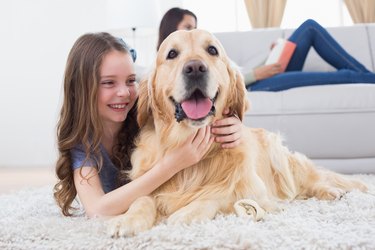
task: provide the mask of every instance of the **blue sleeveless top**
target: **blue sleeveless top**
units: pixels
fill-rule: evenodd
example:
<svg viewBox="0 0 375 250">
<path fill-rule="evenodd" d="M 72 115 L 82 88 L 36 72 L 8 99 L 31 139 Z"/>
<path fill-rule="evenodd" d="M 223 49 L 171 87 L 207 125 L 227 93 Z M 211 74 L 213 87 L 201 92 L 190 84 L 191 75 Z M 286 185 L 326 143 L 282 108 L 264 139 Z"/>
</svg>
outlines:
<svg viewBox="0 0 375 250">
<path fill-rule="evenodd" d="M 100 146 L 100 153 L 103 158 L 103 165 L 99 173 L 99 177 L 101 181 L 102 187 L 104 192 L 107 193 L 117 188 L 118 186 L 118 179 L 119 171 L 110 159 L 109 155 L 105 149 L 101 144 Z M 72 163 L 72 169 L 74 170 L 79 168 L 83 166 L 88 167 L 93 167 L 97 168 L 97 161 L 94 156 L 93 156 L 86 161 L 85 162 L 86 154 L 82 144 L 80 144 L 71 149 L 70 151 Z"/>
</svg>

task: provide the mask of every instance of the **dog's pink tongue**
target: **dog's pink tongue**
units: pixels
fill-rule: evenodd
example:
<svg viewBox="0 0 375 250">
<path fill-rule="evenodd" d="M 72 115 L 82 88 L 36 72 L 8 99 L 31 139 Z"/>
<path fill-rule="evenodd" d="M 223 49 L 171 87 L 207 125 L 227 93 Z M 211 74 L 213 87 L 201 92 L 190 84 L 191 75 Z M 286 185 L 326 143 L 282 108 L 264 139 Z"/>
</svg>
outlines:
<svg viewBox="0 0 375 250">
<path fill-rule="evenodd" d="M 203 118 L 208 115 L 212 107 L 212 101 L 208 98 L 192 98 L 190 99 L 185 101 L 181 103 L 181 106 L 188 118 L 196 120 L 197 119 Z"/>
</svg>

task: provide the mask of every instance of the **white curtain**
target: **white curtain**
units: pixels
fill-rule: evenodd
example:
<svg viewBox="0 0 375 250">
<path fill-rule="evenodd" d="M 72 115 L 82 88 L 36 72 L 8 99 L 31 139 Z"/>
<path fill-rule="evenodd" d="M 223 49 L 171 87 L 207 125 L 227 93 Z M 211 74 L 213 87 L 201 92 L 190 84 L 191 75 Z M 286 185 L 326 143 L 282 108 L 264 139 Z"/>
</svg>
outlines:
<svg viewBox="0 0 375 250">
<path fill-rule="evenodd" d="M 344 0 L 352 19 L 354 23 L 374 23 L 375 21 L 375 0 Z"/>
<path fill-rule="evenodd" d="M 288 0 L 244 0 L 246 7 L 249 19 L 253 28 L 279 27 L 281 23 L 285 8 L 286 2 Z"/>
</svg>

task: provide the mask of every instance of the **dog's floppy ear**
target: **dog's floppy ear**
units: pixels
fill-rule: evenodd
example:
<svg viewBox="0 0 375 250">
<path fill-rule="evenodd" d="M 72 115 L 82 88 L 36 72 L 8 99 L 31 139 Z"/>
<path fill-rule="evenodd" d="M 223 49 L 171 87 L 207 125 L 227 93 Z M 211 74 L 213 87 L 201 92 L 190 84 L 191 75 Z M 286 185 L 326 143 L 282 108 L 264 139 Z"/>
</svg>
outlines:
<svg viewBox="0 0 375 250">
<path fill-rule="evenodd" d="M 249 103 L 247 99 L 247 90 L 246 90 L 243 77 L 237 66 L 232 62 L 228 62 L 228 71 L 230 79 L 229 94 L 227 101 L 227 103 L 225 107 L 229 108 L 231 113 L 232 113 L 239 116 L 238 117 L 242 122 L 244 114 L 248 108 L 249 107 Z"/>
<path fill-rule="evenodd" d="M 152 72 L 149 76 L 142 79 L 139 86 L 139 93 L 137 111 L 138 112 L 137 117 L 137 121 L 140 128 L 141 128 L 146 125 L 149 119 L 152 119 L 152 111 L 151 107 L 152 97 L 152 82 L 154 79 L 155 72 Z"/>
</svg>

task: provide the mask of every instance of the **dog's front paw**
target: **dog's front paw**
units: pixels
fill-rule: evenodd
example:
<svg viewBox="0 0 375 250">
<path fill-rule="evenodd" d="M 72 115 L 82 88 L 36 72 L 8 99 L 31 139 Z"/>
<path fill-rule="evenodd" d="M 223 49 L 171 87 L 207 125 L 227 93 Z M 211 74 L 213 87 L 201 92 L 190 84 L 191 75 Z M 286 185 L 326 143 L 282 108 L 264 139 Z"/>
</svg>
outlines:
<svg viewBox="0 0 375 250">
<path fill-rule="evenodd" d="M 201 221 L 209 218 L 207 218 L 207 217 L 197 211 L 189 211 L 186 209 L 181 209 L 177 211 L 170 216 L 167 221 L 168 225 L 188 224 L 190 224 L 195 221 Z"/>
<path fill-rule="evenodd" d="M 110 236 L 115 238 L 118 237 L 133 236 L 139 233 L 147 230 L 151 228 L 153 223 L 144 218 L 136 216 L 131 216 L 126 214 L 115 217 L 109 221 L 108 222 L 108 233 Z"/>
<path fill-rule="evenodd" d="M 184 224 L 190 224 L 193 222 L 200 222 L 206 220 L 213 219 L 218 211 L 219 209 L 219 203 L 215 201 L 209 200 L 204 201 L 195 201 L 173 213 L 168 219 L 167 222 L 169 225 Z"/>
<path fill-rule="evenodd" d="M 345 190 L 340 188 L 334 187 L 328 187 L 318 191 L 315 195 L 316 198 L 323 200 L 331 200 L 340 199 L 346 192 Z"/>
<path fill-rule="evenodd" d="M 216 200 L 212 200 L 209 199 L 205 200 L 196 200 L 176 211 L 171 215 L 169 217 L 167 221 L 168 225 L 185 224 L 190 224 L 193 222 L 200 222 L 206 220 L 213 219 L 218 211 L 220 210 L 220 203 Z"/>
</svg>

